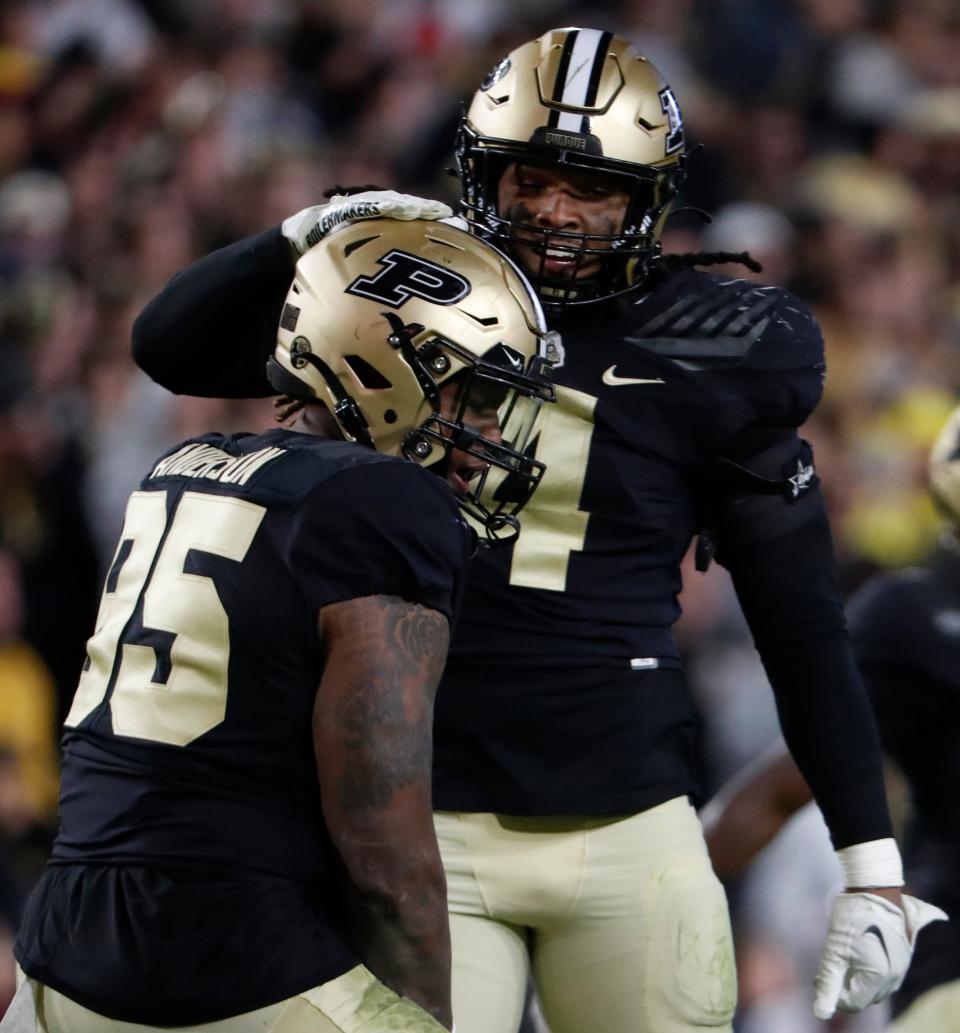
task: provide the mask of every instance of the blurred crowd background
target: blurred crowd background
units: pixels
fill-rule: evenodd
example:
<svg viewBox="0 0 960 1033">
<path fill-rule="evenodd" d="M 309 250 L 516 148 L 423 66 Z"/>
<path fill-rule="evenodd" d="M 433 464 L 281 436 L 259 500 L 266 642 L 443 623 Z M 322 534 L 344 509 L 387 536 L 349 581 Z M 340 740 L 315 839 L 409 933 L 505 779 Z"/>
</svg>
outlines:
<svg viewBox="0 0 960 1033">
<path fill-rule="evenodd" d="M 462 103 L 507 50 L 555 25 L 606 27 L 634 40 L 675 88 L 695 151 L 682 204 L 711 212 L 711 223 L 689 210 L 670 220 L 666 250 L 748 249 L 765 264 L 762 281 L 789 286 L 812 305 L 826 333 L 828 372 L 825 400 L 804 434 L 813 442 L 831 510 L 844 587 L 850 592 L 876 569 L 921 562 L 939 533 L 938 517 L 925 490 L 925 455 L 960 386 L 960 6 L 950 0 L 483 0 L 4 0 L 0 16 L 0 1009 L 12 990 L 9 945 L 22 901 L 43 862 L 55 820 L 57 730 L 72 694 L 127 494 L 159 451 L 194 431 L 265 428 L 273 420 L 269 402 L 224 402 L 171 396 L 138 371 L 130 358 L 129 331 L 134 316 L 177 270 L 213 248 L 274 225 L 336 184 L 374 183 L 455 201 L 451 143 Z M 741 965 L 741 1033 L 805 1033 L 825 1028 L 810 1017 L 810 983 L 837 873 L 819 814 L 802 814 L 733 893 Z M 697 575 L 690 566 L 680 635 L 704 716 L 703 757 L 710 788 L 776 742 L 778 734 L 772 699 L 723 570 Z M 843 1029 L 881 1029 L 883 1009 L 875 1008 Z M 230 340 L 212 339 L 207 344 L 230 363 Z"/>
</svg>

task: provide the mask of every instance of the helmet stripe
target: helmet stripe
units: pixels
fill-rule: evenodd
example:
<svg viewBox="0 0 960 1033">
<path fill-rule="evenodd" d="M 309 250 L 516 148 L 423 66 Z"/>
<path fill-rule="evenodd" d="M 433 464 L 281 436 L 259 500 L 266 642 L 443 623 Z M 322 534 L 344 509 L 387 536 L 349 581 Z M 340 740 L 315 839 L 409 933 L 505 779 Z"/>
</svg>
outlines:
<svg viewBox="0 0 960 1033">
<path fill-rule="evenodd" d="M 589 105 L 588 95 L 595 76 L 598 82 L 600 74 L 597 66 L 601 66 L 609 34 L 596 29 L 582 29 L 577 33 L 568 62 L 558 73 L 558 86 L 561 72 L 565 78 L 559 98 L 554 91 L 554 99 L 565 105 L 582 108 Z M 581 132 L 583 127 L 583 115 L 566 112 L 560 112 L 556 128 L 568 131 Z M 597 93 L 594 87 L 594 100 Z M 568 53 L 565 46 L 564 54 Z"/>
<path fill-rule="evenodd" d="M 568 33 L 562 51 L 551 97 L 551 101 L 556 102 L 561 101 L 572 52 L 580 30 L 574 29 Z M 561 113 L 555 108 L 551 108 L 549 113 L 548 126 L 556 129 Z"/>
<path fill-rule="evenodd" d="M 551 100 L 558 102 L 562 101 L 572 52 L 581 30 L 574 29 L 568 34 L 561 55 Z"/>
<path fill-rule="evenodd" d="M 610 43 L 613 38 L 613 33 L 605 32 L 601 37 L 596 53 L 585 100 L 585 106 L 590 107 L 595 105 L 601 77 Z"/>
</svg>

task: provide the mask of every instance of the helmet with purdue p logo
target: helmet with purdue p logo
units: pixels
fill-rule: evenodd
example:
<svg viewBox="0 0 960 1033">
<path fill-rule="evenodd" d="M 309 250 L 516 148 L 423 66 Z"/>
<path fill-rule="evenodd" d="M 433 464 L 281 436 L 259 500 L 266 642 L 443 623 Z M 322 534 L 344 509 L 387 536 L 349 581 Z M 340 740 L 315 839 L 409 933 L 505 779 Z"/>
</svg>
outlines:
<svg viewBox="0 0 960 1033">
<path fill-rule="evenodd" d="M 683 179 L 684 140 L 682 119 L 676 99 L 655 68 L 625 39 L 595 29 L 565 28 L 551 31 L 511 52 L 485 79 L 460 124 L 457 149 L 465 212 L 475 231 L 507 247 L 521 235 L 525 243 L 539 238 L 540 269 L 531 276 L 543 301 L 579 305 L 619 293 L 642 280 L 643 267 L 658 253 L 660 236 L 671 203 Z M 536 227 L 497 210 L 499 178 L 512 165 L 557 167 L 596 174 L 630 194 L 623 226 L 614 234 L 588 234 Z M 576 262 L 572 274 L 552 281 L 545 269 L 548 247 L 553 256 L 566 253 Z M 591 255 L 602 258 L 601 272 L 588 280 L 576 278 L 576 271 Z"/>
<path fill-rule="evenodd" d="M 321 402 L 329 408 L 346 438 L 428 466 L 443 461 L 453 448 L 480 458 L 486 465 L 461 496 L 461 505 L 491 539 L 512 537 L 517 527 L 515 517 L 543 475 L 543 465 L 531 456 L 539 405 L 554 398 L 554 390 L 545 377 L 559 343 L 547 330 L 538 300 L 512 262 L 489 244 L 456 227 L 437 222 L 378 219 L 343 225 L 301 256 L 280 320 L 276 349 L 267 369 L 273 388 L 295 398 Z M 495 413 L 499 433 L 482 437 L 470 424 L 471 413 Z M 441 411 L 441 389 L 454 379 L 458 383 L 456 414 Z"/>
</svg>

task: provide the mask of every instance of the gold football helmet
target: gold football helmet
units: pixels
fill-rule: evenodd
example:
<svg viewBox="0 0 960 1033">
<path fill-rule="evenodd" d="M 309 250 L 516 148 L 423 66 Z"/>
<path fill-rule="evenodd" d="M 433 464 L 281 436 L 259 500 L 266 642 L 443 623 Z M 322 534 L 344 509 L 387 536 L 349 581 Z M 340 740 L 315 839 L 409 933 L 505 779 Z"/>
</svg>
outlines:
<svg viewBox="0 0 960 1033">
<path fill-rule="evenodd" d="M 496 249 L 459 228 L 436 221 L 377 219 L 342 225 L 300 257 L 280 321 L 276 348 L 267 372 L 274 389 L 293 397 L 326 404 L 347 439 L 429 466 L 445 461 L 453 449 L 481 458 L 485 466 L 466 485 L 460 504 L 492 540 L 513 538 L 518 527 L 516 516 L 543 475 L 544 466 L 530 455 L 540 404 L 554 399 L 554 389 L 544 377 L 560 347 L 557 335 L 547 331 L 539 301 L 514 264 Z M 441 411 L 440 388 L 455 378 L 460 386 L 455 416 Z M 499 436 L 482 436 L 469 422 L 472 412 L 496 415 Z"/>
<path fill-rule="evenodd" d="M 960 406 L 951 412 L 931 450 L 928 469 L 930 489 L 934 499 L 955 528 L 960 528 Z"/>
<path fill-rule="evenodd" d="M 461 122 L 456 146 L 465 214 L 475 231 L 507 248 L 518 229 L 527 242 L 540 235 L 541 266 L 532 279 L 543 301 L 561 304 L 583 304 L 623 292 L 642 281 L 643 268 L 659 254 L 659 239 L 671 204 L 683 179 L 685 161 L 683 123 L 675 97 L 654 67 L 625 39 L 595 29 L 567 28 L 553 30 L 509 53 L 485 79 Z M 609 237 L 541 228 L 528 223 L 512 222 L 497 212 L 497 187 L 503 172 L 513 163 L 565 167 L 607 176 L 631 197 L 621 231 Z M 550 281 L 544 272 L 548 240 L 550 249 L 570 252 L 577 261 L 564 283 Z M 590 254 L 602 257 L 602 272 L 590 280 L 576 279 L 576 271 Z"/>
</svg>

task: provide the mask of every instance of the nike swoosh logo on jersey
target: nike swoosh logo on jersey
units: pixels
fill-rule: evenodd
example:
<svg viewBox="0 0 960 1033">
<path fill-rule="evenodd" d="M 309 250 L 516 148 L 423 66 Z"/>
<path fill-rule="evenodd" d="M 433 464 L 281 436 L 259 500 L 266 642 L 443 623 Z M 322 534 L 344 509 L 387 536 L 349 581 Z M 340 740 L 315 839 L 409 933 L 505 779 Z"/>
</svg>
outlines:
<svg viewBox="0 0 960 1033">
<path fill-rule="evenodd" d="M 889 954 L 882 934 L 877 925 L 871 925 L 865 930 L 865 934 L 874 934 L 879 941 L 889 962 Z"/>
<path fill-rule="evenodd" d="M 664 380 L 660 378 L 655 378 L 651 379 L 624 377 L 619 376 L 615 374 L 616 365 L 613 365 L 605 371 L 602 377 L 602 381 L 605 385 L 612 386 L 617 386 L 641 384 L 663 384 Z"/>
</svg>

